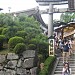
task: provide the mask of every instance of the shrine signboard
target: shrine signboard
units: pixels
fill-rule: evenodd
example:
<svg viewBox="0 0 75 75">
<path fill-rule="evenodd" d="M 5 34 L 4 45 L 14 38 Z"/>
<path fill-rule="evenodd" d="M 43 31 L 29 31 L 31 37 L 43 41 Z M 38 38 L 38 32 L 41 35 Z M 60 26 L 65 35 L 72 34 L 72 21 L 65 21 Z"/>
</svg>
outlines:
<svg viewBox="0 0 75 75">
<path fill-rule="evenodd" d="M 49 56 L 54 56 L 55 54 L 54 49 L 55 51 L 54 44 L 54 37 L 51 36 L 49 39 Z"/>
</svg>

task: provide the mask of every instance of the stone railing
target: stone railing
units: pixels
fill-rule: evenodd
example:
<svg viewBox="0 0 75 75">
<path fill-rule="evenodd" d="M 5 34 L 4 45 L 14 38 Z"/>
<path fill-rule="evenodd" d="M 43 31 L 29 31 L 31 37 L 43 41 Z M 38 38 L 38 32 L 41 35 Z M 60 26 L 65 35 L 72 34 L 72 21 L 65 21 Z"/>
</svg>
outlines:
<svg viewBox="0 0 75 75">
<path fill-rule="evenodd" d="M 37 60 L 36 52 L 33 50 L 27 50 L 23 52 L 22 55 L 23 56 L 18 56 L 17 54 L 13 53 L 9 53 L 6 55 L 0 55 L 0 75 L 37 75 L 37 62 L 36 58 Z"/>
</svg>

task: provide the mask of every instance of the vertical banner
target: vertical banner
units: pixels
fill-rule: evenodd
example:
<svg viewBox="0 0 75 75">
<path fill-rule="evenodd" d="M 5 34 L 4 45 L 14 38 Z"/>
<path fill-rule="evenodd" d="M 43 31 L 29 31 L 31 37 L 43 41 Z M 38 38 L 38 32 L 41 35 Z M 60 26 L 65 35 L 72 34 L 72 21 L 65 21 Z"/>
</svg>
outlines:
<svg viewBox="0 0 75 75">
<path fill-rule="evenodd" d="M 54 39 L 49 39 L 49 56 L 54 56 Z"/>
</svg>

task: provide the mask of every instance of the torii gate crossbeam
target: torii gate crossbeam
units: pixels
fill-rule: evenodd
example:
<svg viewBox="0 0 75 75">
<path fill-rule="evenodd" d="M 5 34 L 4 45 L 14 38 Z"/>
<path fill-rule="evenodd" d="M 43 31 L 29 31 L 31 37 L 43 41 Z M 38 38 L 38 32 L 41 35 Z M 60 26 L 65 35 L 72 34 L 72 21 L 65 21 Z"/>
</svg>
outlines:
<svg viewBox="0 0 75 75">
<path fill-rule="evenodd" d="M 69 10 L 69 8 L 60 8 L 62 9 L 57 8 L 59 9 L 53 8 L 53 13 L 58 13 L 71 12 L 75 12 L 75 10 Z M 43 14 L 49 14 L 48 11 L 49 13 L 49 9 L 45 9 L 47 10 L 40 10 L 40 13 Z"/>
</svg>

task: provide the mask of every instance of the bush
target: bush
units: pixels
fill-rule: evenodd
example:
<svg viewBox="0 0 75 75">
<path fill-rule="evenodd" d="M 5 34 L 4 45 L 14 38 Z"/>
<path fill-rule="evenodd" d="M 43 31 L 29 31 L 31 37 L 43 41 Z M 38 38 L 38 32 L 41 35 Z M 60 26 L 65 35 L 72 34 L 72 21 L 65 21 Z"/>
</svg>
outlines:
<svg viewBox="0 0 75 75">
<path fill-rule="evenodd" d="M 17 36 L 10 38 L 8 42 L 8 43 L 9 48 L 13 48 L 12 49 L 19 43 L 24 43 L 24 39 L 22 37 L 18 37 Z"/>
<path fill-rule="evenodd" d="M 40 41 L 38 47 L 38 53 L 43 55 L 43 61 L 45 61 L 48 56 L 48 46 L 49 46 L 47 42 L 44 42 Z"/>
<path fill-rule="evenodd" d="M 25 38 L 27 34 L 26 31 L 19 31 L 15 34 L 20 37 Z"/>
<path fill-rule="evenodd" d="M 43 55 L 42 54 L 38 54 L 38 59 L 40 63 L 44 62 L 43 57 Z"/>
<path fill-rule="evenodd" d="M 5 39 L 5 36 L 4 35 L 0 35 L 0 49 L 4 48 L 3 47 L 3 43 Z"/>
<path fill-rule="evenodd" d="M 15 46 L 14 51 L 16 54 L 20 54 L 24 51 L 26 50 L 26 45 L 23 43 L 19 43 Z"/>
<path fill-rule="evenodd" d="M 3 35 L 7 33 L 8 32 L 8 28 L 4 28 L 2 31 L 2 33 Z"/>
<path fill-rule="evenodd" d="M 28 47 L 28 49 L 33 50 L 37 49 L 36 48 L 36 45 L 32 44 L 29 44 Z"/>
<path fill-rule="evenodd" d="M 37 45 L 38 44 L 38 40 L 34 38 L 32 38 L 29 42 L 30 44 L 34 44 Z"/>
<path fill-rule="evenodd" d="M 54 68 L 53 64 L 54 66 L 55 57 L 51 56 L 49 57 L 48 57 L 44 63 L 44 66 L 43 71 L 42 69 L 39 73 L 39 75 L 49 75 L 47 74 L 51 73 L 53 66 Z"/>
<path fill-rule="evenodd" d="M 0 34 L 2 34 L 2 32 L 3 28 L 1 26 L 0 30 Z"/>
</svg>

